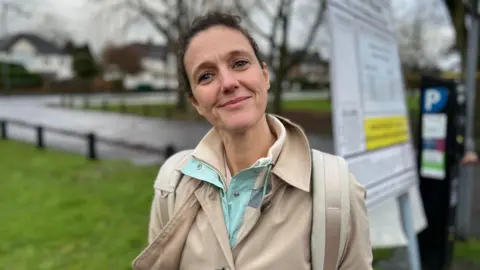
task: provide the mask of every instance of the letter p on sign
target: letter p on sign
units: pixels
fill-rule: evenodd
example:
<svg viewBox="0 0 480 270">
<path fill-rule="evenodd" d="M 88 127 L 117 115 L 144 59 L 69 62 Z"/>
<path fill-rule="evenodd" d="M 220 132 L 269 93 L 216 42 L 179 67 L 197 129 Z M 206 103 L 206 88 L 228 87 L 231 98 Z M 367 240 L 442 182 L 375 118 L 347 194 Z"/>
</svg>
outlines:
<svg viewBox="0 0 480 270">
<path fill-rule="evenodd" d="M 442 97 L 440 93 L 435 89 L 427 89 L 425 95 L 425 110 L 430 111 L 431 111 L 433 106 L 441 101 Z"/>
<path fill-rule="evenodd" d="M 442 87 L 438 87 L 434 88 L 430 88 L 426 89 L 425 90 L 423 94 L 423 111 L 427 113 L 436 113 L 442 111 L 446 105 L 448 100 L 448 91 L 446 88 Z"/>
</svg>

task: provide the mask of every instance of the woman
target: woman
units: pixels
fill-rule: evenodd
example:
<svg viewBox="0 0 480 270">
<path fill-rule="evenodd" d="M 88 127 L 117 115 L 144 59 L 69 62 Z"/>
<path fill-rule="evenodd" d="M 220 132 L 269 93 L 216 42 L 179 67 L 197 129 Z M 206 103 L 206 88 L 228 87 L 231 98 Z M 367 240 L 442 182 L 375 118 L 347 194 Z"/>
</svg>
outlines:
<svg viewBox="0 0 480 270">
<path fill-rule="evenodd" d="M 310 194 L 311 161 L 309 144 L 305 135 L 298 126 L 282 118 L 265 114 L 270 86 L 270 80 L 266 65 L 262 62 L 257 45 L 251 36 L 240 25 L 239 18 L 226 14 L 215 12 L 197 18 L 183 38 L 183 47 L 179 55 L 179 61 L 183 68 L 185 80 L 189 86 L 189 99 L 198 112 L 214 126 L 192 152 L 174 155 L 161 168 L 155 184 L 157 192 L 153 201 L 149 231 L 149 247 L 134 261 L 134 269 L 230 269 L 250 270 L 261 269 L 290 270 L 311 269 L 310 256 L 310 236 L 312 224 L 312 198 Z M 372 269 L 371 264 L 372 259 L 364 197 L 365 191 L 351 176 L 351 191 L 355 198 L 351 200 L 348 236 L 338 269 Z M 172 211 L 164 207 L 168 196 L 175 189 L 175 197 L 169 203 L 175 207 Z M 174 163 L 177 170 L 166 170 Z M 180 183 L 171 185 L 180 176 Z"/>
</svg>

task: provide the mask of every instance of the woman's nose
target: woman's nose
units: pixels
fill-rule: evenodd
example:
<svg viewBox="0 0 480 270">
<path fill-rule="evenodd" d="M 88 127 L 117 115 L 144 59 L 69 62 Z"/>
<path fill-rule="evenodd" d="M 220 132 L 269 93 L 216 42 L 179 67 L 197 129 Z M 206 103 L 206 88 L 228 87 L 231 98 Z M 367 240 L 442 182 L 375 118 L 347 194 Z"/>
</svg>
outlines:
<svg viewBox="0 0 480 270">
<path fill-rule="evenodd" d="M 234 73 L 230 70 L 222 70 L 220 74 L 221 84 L 222 91 L 229 91 L 234 90 L 239 87 L 239 83 Z"/>
</svg>

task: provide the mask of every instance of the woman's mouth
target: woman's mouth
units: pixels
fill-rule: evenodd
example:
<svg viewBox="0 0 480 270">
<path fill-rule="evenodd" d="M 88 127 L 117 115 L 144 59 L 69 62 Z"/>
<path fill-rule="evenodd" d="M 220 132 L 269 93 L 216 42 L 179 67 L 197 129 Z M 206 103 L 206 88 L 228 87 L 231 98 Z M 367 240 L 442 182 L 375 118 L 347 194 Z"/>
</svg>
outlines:
<svg viewBox="0 0 480 270">
<path fill-rule="evenodd" d="M 241 104 L 250 97 L 240 97 L 233 99 L 221 105 L 220 107 L 229 108 L 235 107 Z"/>
</svg>

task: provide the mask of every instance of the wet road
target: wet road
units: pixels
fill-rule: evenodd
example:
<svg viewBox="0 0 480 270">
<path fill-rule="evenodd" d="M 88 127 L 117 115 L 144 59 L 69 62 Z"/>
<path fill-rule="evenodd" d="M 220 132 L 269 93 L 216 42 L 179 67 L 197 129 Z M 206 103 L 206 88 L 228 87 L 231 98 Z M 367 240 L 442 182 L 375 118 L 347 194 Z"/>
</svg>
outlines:
<svg viewBox="0 0 480 270">
<path fill-rule="evenodd" d="M 59 102 L 59 96 L 47 96 L 38 98 L 21 97 L 17 98 L 0 98 L 0 119 L 20 120 L 35 125 L 68 130 L 84 134 L 92 132 L 101 138 L 125 141 L 131 143 L 142 144 L 158 148 L 163 148 L 168 145 L 173 145 L 177 150 L 193 148 L 211 127 L 207 123 L 201 122 L 187 122 L 171 120 L 148 118 L 137 116 L 91 111 L 83 111 L 49 107 L 44 105 Z M 163 156 L 109 145 L 104 143 L 98 143 L 98 151 L 100 158 L 111 158 L 128 159 L 136 163 L 157 163 L 162 161 Z M 86 138 L 76 138 L 46 131 L 45 136 L 45 142 L 47 146 L 78 153 L 86 154 Z M 12 125 L 8 125 L 7 128 L 9 137 L 19 140 L 34 143 L 36 139 L 34 129 Z M 310 136 L 312 146 L 329 152 L 333 150 L 331 140 L 315 136 Z"/>
</svg>

